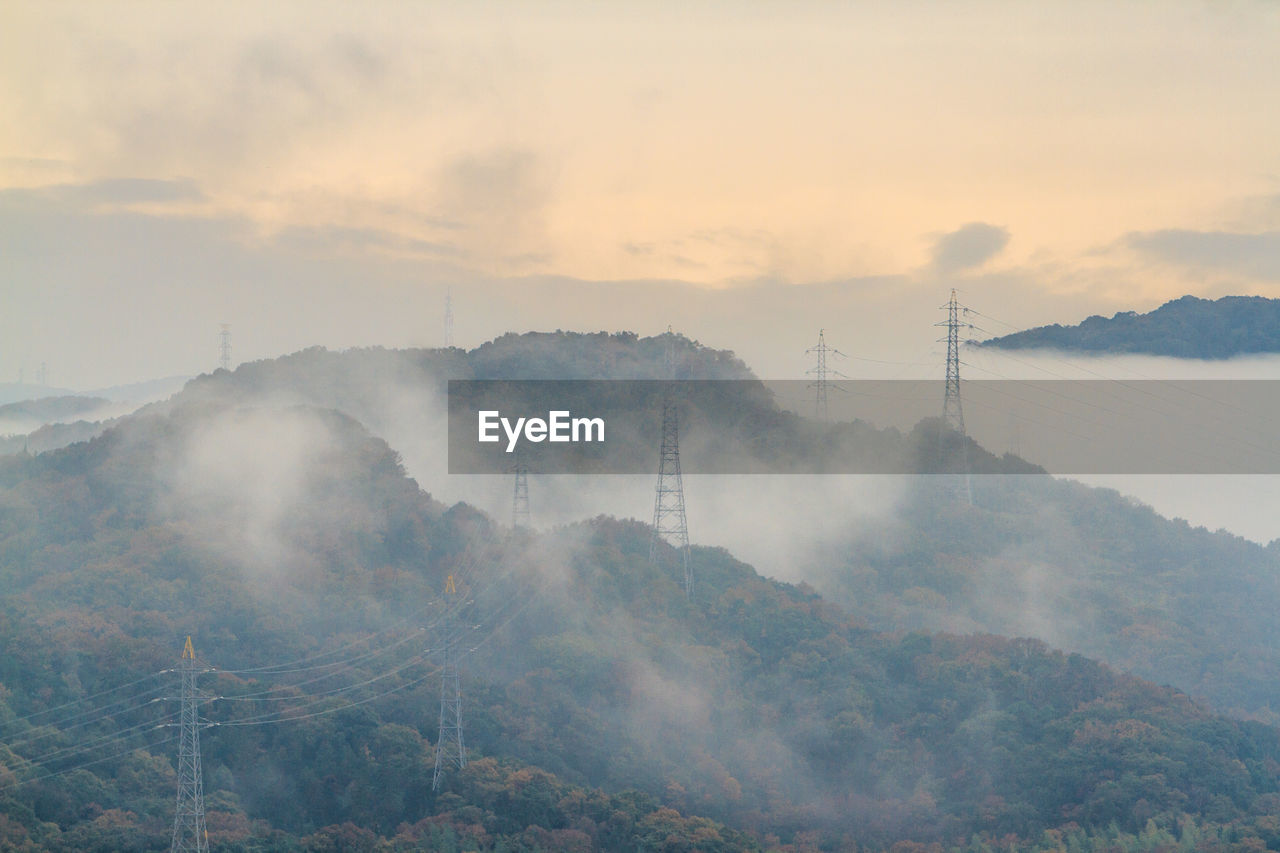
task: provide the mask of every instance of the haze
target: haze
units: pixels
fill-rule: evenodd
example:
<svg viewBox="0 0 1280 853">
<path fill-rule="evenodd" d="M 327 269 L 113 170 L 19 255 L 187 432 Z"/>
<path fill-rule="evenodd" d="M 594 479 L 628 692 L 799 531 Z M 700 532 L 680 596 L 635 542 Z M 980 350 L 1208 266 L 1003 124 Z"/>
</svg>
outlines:
<svg viewBox="0 0 1280 853">
<path fill-rule="evenodd" d="M 0 378 L 45 362 L 58 385 L 91 387 L 207 369 L 215 362 L 217 324 L 232 323 L 237 362 L 319 345 L 439 345 L 444 289 L 454 288 L 458 344 L 474 345 L 503 331 L 548 328 L 660 330 L 671 324 L 710 345 L 734 348 L 762 375 L 791 376 L 818 326 L 854 354 L 897 359 L 932 343 L 936 304 L 957 284 L 970 304 L 1017 327 L 1152 306 L 1180 294 L 1277 293 L 1280 192 L 1274 149 L 1280 120 L 1269 106 L 1280 79 L 1274 56 L 1280 8 L 1266 3 L 829 4 L 761 3 L 463 4 L 5 4 L 0 21 Z"/>
<path fill-rule="evenodd" d="M 1263 2 L 1138 4 L 707 3 L 520 4 L 460 4 L 4 4 L 0 22 L 0 381 L 31 380 L 44 363 L 50 385 L 84 389 L 209 370 L 216 364 L 218 324 L 231 323 L 235 363 L 313 346 L 440 346 L 445 291 L 452 291 L 458 345 L 473 346 L 506 331 L 628 329 L 651 335 L 670 325 L 708 345 L 735 350 L 764 378 L 798 377 L 818 328 L 852 360 L 839 366 L 851 376 L 934 376 L 941 368 L 936 309 L 953 285 L 982 314 L 974 337 L 1119 310 L 1147 310 L 1176 295 L 1280 294 L 1280 179 L 1275 154 L 1280 6 Z M 975 376 L 1026 375 L 1025 369 L 974 354 Z M 1234 528 L 1261 540 L 1276 534 L 1269 521 L 1234 519 Z M 1259 375 L 1257 362 L 1216 375 Z M 1144 497 L 1166 501 L 1174 492 L 1158 487 Z"/>
</svg>

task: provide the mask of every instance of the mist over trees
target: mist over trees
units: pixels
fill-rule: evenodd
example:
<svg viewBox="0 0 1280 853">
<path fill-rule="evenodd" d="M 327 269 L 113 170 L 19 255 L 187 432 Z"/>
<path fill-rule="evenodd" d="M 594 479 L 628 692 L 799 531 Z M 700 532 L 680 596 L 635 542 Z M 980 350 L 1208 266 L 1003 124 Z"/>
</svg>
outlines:
<svg viewBox="0 0 1280 853">
<path fill-rule="evenodd" d="M 472 506 L 432 498 L 445 376 L 647 376 L 659 370 L 664 342 L 627 335 L 510 335 L 473 351 L 308 351 L 198 378 L 177 397 L 122 419 L 90 442 L 0 461 L 0 744 L 0 848 L 19 850 L 158 850 L 167 848 L 175 785 L 171 733 L 171 670 L 187 633 L 209 665 L 203 746 L 211 847 L 217 850 L 621 850 L 1226 849 L 1280 844 L 1280 733 L 1270 723 L 1274 660 L 1274 553 L 1226 535 L 1192 530 L 1106 492 L 1036 476 L 976 479 L 974 508 L 924 478 L 895 503 L 890 522 L 850 526 L 807 552 L 809 584 L 774 581 L 782 567 L 747 565 L 726 548 L 694 548 L 698 595 L 686 601 L 673 551 L 650 563 L 648 525 L 601 515 L 541 532 L 517 531 Z M 438 625 L 451 605 L 464 634 L 465 722 L 472 762 L 431 791 L 439 695 Z M 734 357 L 681 341 L 683 375 L 751 378 Z M 800 442 L 822 438 L 804 425 L 769 411 L 752 412 Z M 443 589 L 452 574 L 464 592 L 452 606 Z M 879 441 L 908 443 L 912 436 L 882 433 Z"/>
</svg>

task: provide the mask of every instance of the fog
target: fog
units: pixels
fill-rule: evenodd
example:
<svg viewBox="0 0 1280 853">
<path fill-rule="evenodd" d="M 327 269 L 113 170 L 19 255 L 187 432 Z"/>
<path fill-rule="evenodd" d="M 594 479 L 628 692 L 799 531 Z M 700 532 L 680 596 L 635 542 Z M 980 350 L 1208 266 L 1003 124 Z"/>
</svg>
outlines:
<svg viewBox="0 0 1280 853">
<path fill-rule="evenodd" d="M 189 583 L 235 582 L 213 612 L 192 612 L 218 665 L 280 665 L 276 648 L 239 640 L 279 626 L 305 652 L 356 647 L 355 660 L 317 690 L 402 671 L 413 691 L 396 713 L 425 733 L 432 722 L 445 612 L 453 614 L 481 747 L 583 781 L 620 789 L 642 782 L 676 809 L 728 819 L 763 813 L 799 828 L 860 822 L 895 833 L 936 819 L 949 762 L 961 760 L 982 786 L 999 777 L 998 740 L 1009 737 L 1008 706 L 988 684 L 972 684 L 931 755 L 918 740 L 904 743 L 880 702 L 915 714 L 915 689 L 936 689 L 949 651 L 904 656 L 900 673 L 889 650 L 910 630 L 1031 637 L 1189 691 L 1205 686 L 1206 662 L 1223 651 L 1222 625 L 1239 629 L 1229 648 L 1255 655 L 1264 622 L 1246 608 L 1231 623 L 1215 605 L 1254 564 L 1197 564 L 1224 554 L 1172 525 L 1106 526 L 1133 504 L 1068 488 L 1045 477 L 974 478 L 975 507 L 943 494 L 946 478 L 821 475 L 686 475 L 684 481 L 695 585 L 694 603 L 685 601 L 670 552 L 652 566 L 647 549 L 657 472 L 624 476 L 530 475 L 533 533 L 511 530 L 513 477 L 449 474 L 442 361 L 427 351 L 315 351 L 200 377 L 175 398 L 122 421 L 100 445 L 122 485 L 152 474 L 151 525 L 120 558 L 93 565 L 96 583 L 121 578 L 95 606 L 126 605 L 143 612 L 164 612 L 182 589 L 167 573 L 191 572 Z M 1264 682 L 1276 656 L 1268 646 L 1249 673 L 1223 672 L 1215 705 L 1242 716 L 1266 717 Z M 1135 560 L 1109 537 L 1135 532 L 1134 549 L 1178 543 L 1191 569 Z M 299 690 L 311 684 L 269 672 L 219 680 L 220 691 Z M 134 593 L 135 553 L 156 562 L 166 581 Z M 759 583 L 738 559 L 770 578 L 808 586 L 787 591 Z M 250 808 L 267 808 L 268 794 L 255 788 L 241 793 Z M 85 611 L 69 609 L 52 623 L 72 631 Z M 1198 596 L 1195 622 L 1180 607 L 1192 586 Z M 1101 596 L 1108 595 L 1131 624 L 1116 623 Z M 441 594 L 446 573 L 457 578 L 458 599 Z M 829 636 L 805 636 L 821 613 Z M 708 450 L 696 437 L 681 449 L 691 457 Z M 641 522 L 579 524 L 602 515 Z M 866 749 L 866 761 L 827 760 Z M 1200 658 L 1179 645 L 1196 634 Z M 1254 605 L 1269 606 L 1261 586 Z"/>
</svg>

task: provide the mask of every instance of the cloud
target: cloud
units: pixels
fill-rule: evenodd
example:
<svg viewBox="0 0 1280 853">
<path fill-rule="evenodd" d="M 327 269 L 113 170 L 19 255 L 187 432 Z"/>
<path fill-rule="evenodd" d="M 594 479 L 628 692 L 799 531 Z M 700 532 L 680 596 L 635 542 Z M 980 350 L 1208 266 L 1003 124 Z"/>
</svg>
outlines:
<svg viewBox="0 0 1280 853">
<path fill-rule="evenodd" d="M 197 202 L 205 200 L 205 194 L 191 180 L 167 180 L 136 178 L 118 178 L 82 183 L 55 184 L 32 188 L 15 188 L 0 190 L 0 197 L 12 200 L 40 200 L 80 211 L 87 211 L 104 206 L 124 206 L 140 204 L 160 204 L 182 202 Z"/>
<path fill-rule="evenodd" d="M 1237 273 L 1269 281 L 1280 281 L 1280 231 L 1275 230 L 1252 233 L 1242 232 L 1166 229 L 1157 231 L 1129 233 L 1124 239 L 1125 245 L 1145 255 L 1161 262 L 1203 270 Z"/>
<path fill-rule="evenodd" d="M 933 249 L 932 265 L 940 273 L 954 273 L 980 266 L 1001 252 L 1009 242 L 1010 233 L 1004 228 L 980 222 L 971 222 L 952 232 L 943 235 L 936 240 Z"/>
<path fill-rule="evenodd" d="M 385 252 L 393 255 L 433 257 L 454 257 L 460 254 L 457 248 L 447 243 L 430 241 L 409 237 L 378 229 L 334 226 L 320 227 L 288 226 L 274 236 L 274 243 L 282 248 L 312 255 L 321 255 L 343 252 L 359 254 L 365 252 Z"/>
<path fill-rule="evenodd" d="M 516 272 L 548 261 L 551 257 L 545 250 L 545 209 L 551 198 L 556 176 L 543 158 L 532 150 L 519 148 L 501 148 L 454 159 L 438 172 L 436 181 L 442 212 L 447 219 L 463 226 L 456 239 L 470 258 L 498 262 Z"/>
<path fill-rule="evenodd" d="M 37 157 L 24 157 L 6 156 L 0 158 L 0 166 L 23 170 L 46 172 L 54 172 L 67 169 L 71 164 L 67 160 L 55 158 Z"/>
<path fill-rule="evenodd" d="M 125 205 L 129 204 L 201 201 L 206 197 L 193 181 L 185 180 L 164 180 L 133 178 L 119 178 L 68 186 L 61 188 L 68 198 L 91 204 L 108 204 Z"/>
</svg>

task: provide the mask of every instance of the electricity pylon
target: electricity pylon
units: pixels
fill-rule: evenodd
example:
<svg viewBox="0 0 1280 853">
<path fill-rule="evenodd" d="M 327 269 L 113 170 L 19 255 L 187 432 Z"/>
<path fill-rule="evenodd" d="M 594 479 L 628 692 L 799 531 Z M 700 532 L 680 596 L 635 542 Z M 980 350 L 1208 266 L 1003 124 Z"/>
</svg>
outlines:
<svg viewBox="0 0 1280 853">
<path fill-rule="evenodd" d="M 830 420 L 828 406 L 828 392 L 830 385 L 828 377 L 848 378 L 837 370 L 828 367 L 827 360 L 828 355 L 845 357 L 844 353 L 826 345 L 824 336 L 825 330 L 820 330 L 818 344 L 806 350 L 806 354 L 815 354 L 817 358 L 817 363 L 815 367 L 805 373 L 816 377 L 809 387 L 815 390 L 815 417 L 825 422 Z"/>
<path fill-rule="evenodd" d="M 531 528 L 531 518 L 528 489 L 528 465 L 518 458 L 511 470 L 514 475 L 514 487 L 512 517 L 512 524 L 515 529 L 523 528 L 527 529 Z"/>
<path fill-rule="evenodd" d="M 439 790 L 444 772 L 449 764 L 463 769 L 467 762 L 463 736 L 462 713 L 462 696 L 458 660 L 459 656 L 458 637 L 454 628 L 454 603 L 457 590 L 454 575 L 448 575 L 445 588 L 445 610 L 441 624 L 441 635 L 443 639 L 443 664 L 442 669 L 439 732 L 436 747 L 436 757 L 432 787 L 433 791 Z"/>
<path fill-rule="evenodd" d="M 454 324 L 453 307 L 451 293 L 451 288 L 447 288 L 445 300 L 443 326 L 444 336 L 444 348 L 451 348 L 454 344 Z"/>
<path fill-rule="evenodd" d="M 686 598 L 691 600 L 693 596 L 693 579 L 679 451 L 678 410 L 672 383 L 668 382 L 663 393 L 663 412 L 659 472 L 656 490 L 653 530 L 650 545 L 650 562 L 656 565 L 660 541 L 669 538 L 679 553 L 683 568 Z M 674 335 L 669 327 L 665 363 L 668 381 L 674 377 Z"/>
<path fill-rule="evenodd" d="M 219 340 L 219 365 L 223 370 L 231 370 L 231 357 L 232 357 L 230 325 L 223 322 L 220 327 Z"/>
<path fill-rule="evenodd" d="M 959 322 L 961 312 L 967 315 L 969 309 L 958 303 L 956 291 L 953 287 L 948 303 L 940 308 L 947 311 L 947 320 L 936 324 L 947 328 L 945 340 L 947 344 L 947 353 L 943 410 L 941 428 L 939 435 L 939 447 L 941 451 L 951 432 L 955 432 L 959 439 L 961 469 L 964 477 L 963 484 L 959 489 L 969 504 L 973 503 L 971 481 L 967 458 L 967 441 L 964 423 L 960 386 L 959 331 L 961 327 L 972 328 L 971 324 Z"/>
<path fill-rule="evenodd" d="M 179 668 L 181 683 L 180 735 L 177 798 L 171 846 L 171 853 L 190 851 L 205 853 L 209 850 L 205 818 L 199 730 L 201 726 L 197 712 L 198 700 L 203 698 L 196 685 L 197 674 L 206 670 L 197 663 L 191 639 L 188 635 L 183 651 Z"/>
</svg>

